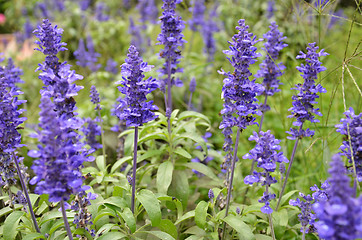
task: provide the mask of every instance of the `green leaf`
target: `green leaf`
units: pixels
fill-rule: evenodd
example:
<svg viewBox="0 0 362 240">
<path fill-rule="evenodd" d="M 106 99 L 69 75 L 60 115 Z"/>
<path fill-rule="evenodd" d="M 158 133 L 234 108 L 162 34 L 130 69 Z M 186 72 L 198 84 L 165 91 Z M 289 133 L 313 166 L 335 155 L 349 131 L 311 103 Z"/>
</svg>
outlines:
<svg viewBox="0 0 362 240">
<path fill-rule="evenodd" d="M 159 193 L 166 194 L 168 189 L 170 185 L 172 180 L 173 170 L 173 165 L 171 161 L 162 162 L 158 169 L 157 174 L 157 189 Z"/>
<path fill-rule="evenodd" d="M 195 221 L 196 225 L 202 229 L 204 229 L 206 224 L 206 220 L 208 207 L 208 203 L 204 201 L 200 201 L 196 207 L 195 210 Z"/>
<path fill-rule="evenodd" d="M 248 225 L 244 223 L 240 216 L 229 215 L 223 219 L 221 219 L 225 222 L 235 230 L 238 232 L 239 236 L 240 239 L 249 240 L 257 240 L 252 232 L 252 231 Z"/>
<path fill-rule="evenodd" d="M 134 215 L 130 209 L 128 208 L 126 208 L 123 210 L 124 211 L 119 213 L 124 220 L 131 231 L 133 234 L 136 230 L 136 221 Z"/>
<path fill-rule="evenodd" d="M 188 212 L 187 212 L 180 218 L 175 222 L 175 225 L 179 224 L 181 222 L 190 218 L 191 218 L 195 217 L 195 210 L 193 210 Z"/>
<path fill-rule="evenodd" d="M 51 228 L 48 233 L 50 234 L 48 235 L 51 235 L 59 228 L 63 226 L 64 226 L 64 221 L 61 219 L 57 221 L 54 223 L 50 223 L 50 222 L 48 223 L 52 224 Z"/>
<path fill-rule="evenodd" d="M 14 210 L 9 207 L 5 207 L 5 208 L 0 209 L 0 217 L 9 213 L 13 211 Z"/>
<path fill-rule="evenodd" d="M 162 151 L 158 149 L 156 150 L 148 150 L 143 154 L 142 154 L 137 158 L 137 162 L 140 162 L 146 159 L 156 156 L 160 156 L 162 153 Z"/>
<path fill-rule="evenodd" d="M 178 234 L 177 229 L 173 222 L 171 220 L 167 219 L 162 219 L 160 225 L 157 227 L 164 232 L 165 232 L 171 235 L 174 239 L 178 239 Z"/>
<path fill-rule="evenodd" d="M 40 233 L 32 233 L 27 235 L 22 239 L 24 240 L 28 240 L 43 239 L 47 239 Z"/>
<path fill-rule="evenodd" d="M 117 207 L 123 209 L 121 208 L 125 208 L 127 205 L 127 204 L 124 198 L 115 196 L 111 196 L 113 197 L 110 197 L 99 203 L 104 204 L 108 207 L 107 204 L 109 204 Z"/>
<path fill-rule="evenodd" d="M 272 240 L 272 237 L 265 235 L 260 234 L 256 234 L 256 236 L 255 234 L 256 240 Z"/>
<path fill-rule="evenodd" d="M 96 164 L 100 171 L 102 171 L 106 170 L 106 164 L 105 159 L 103 155 L 101 155 L 97 157 L 96 160 Z"/>
<path fill-rule="evenodd" d="M 19 211 L 14 211 L 16 212 L 12 212 L 5 220 L 4 224 L 3 235 L 4 239 L 9 240 L 14 240 L 18 232 L 17 228 L 21 217 L 25 214 L 25 212 Z"/>
<path fill-rule="evenodd" d="M 99 240 L 108 240 L 110 239 L 115 240 L 122 239 L 126 237 L 126 235 L 120 232 L 108 232 L 103 235 L 100 237 L 96 239 Z"/>
<path fill-rule="evenodd" d="M 184 172 L 179 170 L 175 170 L 173 174 L 172 181 L 168 191 L 168 195 L 171 196 L 175 197 L 180 200 L 183 206 L 183 209 L 186 209 L 189 195 L 189 189 L 188 178 Z"/>
<path fill-rule="evenodd" d="M 142 231 L 138 233 L 145 233 L 150 234 L 158 238 L 158 239 L 165 240 L 174 240 L 176 239 L 172 237 L 172 236 L 167 233 L 160 231 Z"/>
<path fill-rule="evenodd" d="M 280 205 L 280 206 L 284 206 L 282 205 L 293 195 L 297 192 L 300 192 L 297 190 L 293 190 L 289 192 L 284 195 L 281 200 Z"/>
<path fill-rule="evenodd" d="M 182 216 L 183 212 L 183 208 L 182 204 L 177 198 L 168 196 L 157 196 L 158 200 L 163 201 L 173 202 L 175 204 L 177 211 L 177 218 L 180 218 Z"/>
<path fill-rule="evenodd" d="M 147 141 L 151 140 L 156 139 L 167 141 L 167 136 L 162 132 L 155 132 L 151 134 L 149 134 L 139 139 L 138 142 L 139 144 L 144 142 Z"/>
<path fill-rule="evenodd" d="M 137 194 L 137 198 L 145 209 L 151 221 L 152 225 L 153 226 L 157 226 L 160 224 L 161 220 L 161 212 L 159 202 L 157 198 L 155 196 L 150 190 L 144 189 Z"/>
<path fill-rule="evenodd" d="M 182 165 L 189 168 L 197 171 L 215 180 L 215 179 L 219 179 L 214 173 L 211 169 L 210 167 L 206 166 L 206 165 L 199 162 L 190 162 L 181 164 Z"/>
<path fill-rule="evenodd" d="M 115 213 L 109 211 L 113 211 L 109 209 L 107 209 L 102 211 L 94 218 L 93 222 L 95 225 L 98 221 L 98 220 L 105 216 L 111 216 L 115 218 L 116 218 L 116 217 Z"/>
<path fill-rule="evenodd" d="M 124 157 L 116 161 L 113 165 L 110 172 L 111 174 L 113 173 L 119 168 L 126 162 L 133 159 L 132 158 L 131 156 L 126 156 L 128 157 Z"/>
<path fill-rule="evenodd" d="M 200 113 L 192 111 L 185 111 L 181 113 L 178 118 L 179 120 L 179 121 L 184 119 L 193 117 L 202 119 L 206 121 L 206 122 L 210 124 L 210 120 L 204 115 Z"/>
<path fill-rule="evenodd" d="M 288 213 L 287 209 L 282 209 L 277 212 L 273 212 L 272 217 L 273 215 L 273 219 L 275 219 L 275 225 L 280 225 L 278 226 L 286 227 L 288 224 Z"/>
<path fill-rule="evenodd" d="M 75 230 L 75 232 L 74 230 L 72 234 L 77 236 L 78 235 L 85 236 L 87 240 L 92 240 L 94 239 L 89 232 L 82 228 L 79 228 Z"/>
<path fill-rule="evenodd" d="M 198 145 L 202 147 L 204 154 L 207 154 L 207 147 L 206 143 L 202 137 L 197 135 L 194 133 L 190 133 L 186 132 L 188 133 L 183 133 L 179 135 L 175 138 L 175 141 L 180 139 L 187 138 L 185 139 L 190 139 L 197 143 Z"/>
<path fill-rule="evenodd" d="M 174 152 L 175 153 L 179 155 L 188 159 L 191 159 L 192 157 L 186 150 L 180 147 L 179 147 L 175 149 Z"/>
</svg>

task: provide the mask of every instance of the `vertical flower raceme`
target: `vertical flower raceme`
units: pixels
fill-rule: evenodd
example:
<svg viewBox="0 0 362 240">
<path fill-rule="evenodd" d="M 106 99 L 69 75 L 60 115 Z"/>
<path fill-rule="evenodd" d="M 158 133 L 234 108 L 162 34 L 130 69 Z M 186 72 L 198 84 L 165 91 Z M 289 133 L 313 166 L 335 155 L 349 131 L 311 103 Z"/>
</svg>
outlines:
<svg viewBox="0 0 362 240">
<path fill-rule="evenodd" d="M 292 166 L 299 140 L 304 137 L 309 137 L 314 135 L 314 132 L 308 128 L 304 130 L 302 125 L 307 121 L 314 123 L 320 121 L 314 118 L 314 114 L 321 116 L 320 110 L 313 105 L 317 103 L 316 99 L 319 98 L 318 93 L 324 93 L 327 91 L 319 84 L 315 85 L 315 81 L 318 77 L 316 75 L 326 69 L 319 60 L 319 57 L 329 55 L 322 49 L 318 54 L 317 52 L 318 48 L 315 43 L 310 43 L 306 54 L 301 51 L 299 55 L 295 58 L 300 59 L 305 59 L 306 63 L 297 67 L 297 70 L 302 73 L 301 75 L 304 79 L 304 84 L 297 84 L 294 89 L 298 91 L 297 95 L 292 96 L 292 103 L 293 107 L 288 110 L 293 113 L 287 117 L 292 118 L 293 116 L 296 120 L 293 124 L 296 128 L 292 128 L 288 132 L 291 136 L 286 137 L 292 140 L 296 140 L 293 149 L 288 168 L 282 188 L 280 194 L 276 209 L 279 207 L 287 182 Z"/>
<path fill-rule="evenodd" d="M 270 0 L 268 1 L 267 10 L 267 18 L 270 19 L 274 16 L 275 6 L 275 2 L 274 0 Z"/>
<path fill-rule="evenodd" d="M 210 13 L 207 19 L 205 19 L 205 20 L 201 26 L 201 32 L 203 37 L 204 43 L 204 52 L 206 52 L 208 57 L 208 62 L 212 62 L 214 58 L 214 55 L 216 51 L 216 43 L 214 37 L 214 33 L 219 31 L 219 28 L 215 20 L 215 19 L 219 19 L 216 11 L 217 7 L 217 5 L 215 5 L 213 10 Z"/>
<path fill-rule="evenodd" d="M 148 27 L 146 25 L 147 21 L 148 21 L 154 24 L 157 22 L 158 16 L 158 10 L 157 5 L 156 5 L 154 0 L 140 0 L 138 3 L 137 7 L 139 11 L 140 15 L 140 20 L 142 23 L 144 28 Z"/>
<path fill-rule="evenodd" d="M 65 121 L 56 115 L 54 104 L 48 96 L 43 95 L 41 99 L 40 123 L 39 126 L 41 128 L 40 132 L 36 135 L 40 143 L 37 150 L 32 150 L 27 154 L 31 157 L 36 158 L 32 167 L 36 176 L 29 182 L 32 184 L 37 184 L 35 191 L 38 194 L 48 194 L 51 202 L 65 201 L 69 199 L 70 195 L 85 191 L 88 187 L 82 186 L 83 180 L 80 169 L 84 161 L 88 161 L 87 152 L 80 140 L 78 135 L 76 138 L 77 142 L 73 142 L 75 132 L 70 130 L 80 129 L 82 122 L 78 119 L 72 118 Z"/>
<path fill-rule="evenodd" d="M 158 86 L 155 79 L 151 77 L 145 80 L 144 79 L 144 73 L 150 71 L 152 67 L 145 62 L 142 61 L 135 46 L 130 46 L 126 61 L 121 67 L 122 80 L 116 83 L 123 85 L 118 88 L 119 90 L 126 97 L 119 99 L 119 103 L 115 113 L 121 121 L 125 119 L 127 126 L 140 126 L 156 118 L 155 114 L 151 111 L 159 109 L 153 104 L 153 101 L 147 101 L 146 95 L 157 89 Z"/>
<path fill-rule="evenodd" d="M 18 130 L 26 118 L 20 116 L 24 110 L 18 107 L 26 101 L 24 100 L 19 100 L 18 97 L 22 93 L 18 87 L 15 84 L 22 82 L 19 76 L 22 74 L 21 70 L 15 67 L 11 59 L 9 59 L 7 66 L 3 67 L 2 65 L 0 68 L 0 138 L 0 186 L 3 186 L 7 189 L 16 183 L 15 175 L 17 170 L 14 161 L 18 161 L 13 157 L 18 147 L 24 146 L 21 143 L 21 136 Z"/>
<path fill-rule="evenodd" d="M 301 212 L 298 216 L 298 218 L 302 226 L 301 228 L 301 232 L 303 232 L 303 235 L 309 232 L 315 232 L 315 228 L 314 223 L 315 225 L 316 216 L 312 208 L 312 205 L 320 201 L 324 201 L 328 200 L 328 191 L 329 185 L 328 181 L 326 181 L 321 185 L 321 189 L 318 188 L 316 184 L 309 189 L 314 192 L 312 195 L 306 195 L 302 193 L 299 193 L 300 198 L 298 198 L 295 200 L 291 199 L 289 202 L 290 205 L 299 207 L 301 211 Z"/>
<path fill-rule="evenodd" d="M 109 10 L 108 6 L 103 2 L 99 1 L 101 2 L 97 2 L 95 10 L 95 18 L 99 21 L 107 21 L 111 18 L 110 17 L 106 12 L 110 11 Z"/>
<path fill-rule="evenodd" d="M 165 92 L 166 84 L 170 90 L 173 85 L 180 86 L 184 85 L 181 80 L 171 76 L 177 72 L 182 72 L 182 69 L 177 67 L 177 65 L 180 61 L 179 60 L 181 57 L 181 51 L 180 49 L 186 41 L 183 38 L 182 30 L 184 29 L 184 22 L 181 17 L 176 14 L 175 10 L 176 4 L 181 2 L 183 0 L 164 0 L 162 8 L 163 10 L 162 16 L 160 17 L 161 25 L 161 33 L 159 34 L 157 40 L 160 42 L 157 44 L 161 44 L 165 47 L 160 51 L 160 57 L 164 58 L 165 62 L 162 69 L 160 69 L 161 76 L 163 76 L 163 78 L 159 85 L 162 91 Z M 168 106 L 170 104 L 165 104 L 171 112 L 172 106 Z M 167 97 L 171 100 L 171 96 Z"/>
<path fill-rule="evenodd" d="M 275 139 L 275 137 L 268 131 L 266 132 L 254 132 L 252 136 L 249 137 L 249 141 L 256 141 L 256 146 L 248 153 L 242 158 L 247 159 L 255 160 L 257 163 L 257 167 L 258 167 L 264 170 L 262 172 L 254 171 L 252 175 L 245 176 L 244 183 L 247 184 L 259 183 L 263 186 L 266 186 L 266 190 L 263 195 L 263 197 L 258 201 L 266 204 L 260 209 L 264 213 L 269 214 L 273 212 L 272 208 L 270 206 L 270 200 L 275 199 L 275 194 L 270 193 L 269 189 L 271 185 L 278 181 L 271 175 L 277 168 L 277 163 L 289 162 L 284 156 L 282 152 L 276 152 L 281 149 L 280 144 L 279 146 L 280 140 Z"/>
<path fill-rule="evenodd" d="M 343 152 L 339 155 L 346 156 L 350 164 L 354 163 L 356 170 L 357 178 L 360 183 L 362 180 L 362 113 L 356 115 L 352 107 L 344 113 L 346 117 L 340 120 L 341 124 L 338 124 L 335 126 L 340 134 L 344 135 L 345 139 L 342 144 L 340 150 Z"/>
<path fill-rule="evenodd" d="M 204 14 L 206 9 L 205 5 L 204 0 L 193 0 L 192 2 L 192 6 L 194 6 L 190 8 L 191 13 L 192 11 L 192 17 L 190 21 L 189 19 L 189 25 L 191 30 L 193 31 L 197 31 L 199 30 L 199 26 L 200 28 L 204 22 Z"/>
<path fill-rule="evenodd" d="M 118 69 L 118 63 L 111 58 L 110 57 L 107 61 L 107 63 L 105 69 L 108 72 L 114 74 L 118 74 L 119 70 Z"/>
<path fill-rule="evenodd" d="M 127 126 L 135 126 L 134 143 L 134 148 L 132 178 L 132 192 L 131 209 L 134 214 L 135 206 L 135 191 L 136 179 L 137 157 L 138 127 L 156 118 L 156 116 L 151 110 L 158 110 L 157 106 L 153 105 L 153 101 L 148 101 L 146 97 L 147 95 L 158 88 L 158 85 L 155 79 L 151 77 L 145 80 L 144 79 L 144 72 L 150 71 L 152 67 L 145 62 L 140 58 L 136 48 L 131 45 L 124 64 L 121 65 L 122 80 L 116 83 L 123 84 L 119 88 L 120 92 L 126 96 L 122 99 L 119 99 L 119 105 L 116 109 L 116 114 L 120 120 L 125 121 Z"/>
<path fill-rule="evenodd" d="M 87 35 L 87 51 L 83 39 L 80 39 L 79 42 L 78 48 L 74 53 L 75 56 L 77 60 L 76 64 L 82 67 L 88 67 L 92 72 L 96 71 L 100 68 L 101 64 L 97 64 L 98 59 L 101 55 L 95 51 L 93 41 L 91 37 Z"/>
<path fill-rule="evenodd" d="M 238 26 L 236 28 L 239 32 L 233 36 L 229 49 L 224 51 L 225 54 L 232 56 L 228 60 L 234 68 L 234 73 L 219 71 L 219 73 L 225 76 L 224 83 L 222 90 L 222 96 L 224 100 L 224 107 L 221 111 L 223 119 L 219 127 L 225 136 L 225 141 L 223 148 L 227 154 L 224 163 L 224 169 L 228 169 L 232 150 L 232 141 L 231 137 L 232 131 L 232 127 L 236 126 L 241 129 L 246 129 L 247 126 L 256 124 L 254 114 L 261 114 L 258 110 L 258 105 L 256 96 L 261 94 L 264 89 L 260 84 L 255 83 L 255 79 L 250 81 L 249 79 L 252 75 L 249 69 L 249 66 L 255 63 L 260 54 L 256 53 L 257 48 L 252 46 L 259 41 L 253 34 L 248 32 L 249 27 L 245 24 L 245 20 L 241 19 Z"/>
<path fill-rule="evenodd" d="M 354 194 L 354 190 L 350 186 L 350 180 L 346 173 L 344 165 L 340 156 L 338 155 L 334 155 L 330 164 L 328 183 L 330 183 L 330 187 L 328 190 L 328 200 L 315 203 L 312 207 L 315 212 L 316 217 L 319 221 L 314 223 L 320 238 L 328 240 L 341 239 L 358 239 L 362 237 L 361 220 L 361 210 L 360 200 L 353 198 Z"/>
<path fill-rule="evenodd" d="M 68 50 L 64 47 L 67 44 L 61 41 L 63 29 L 59 28 L 56 26 L 53 27 L 48 19 L 44 19 L 41 25 L 33 32 L 36 34 L 34 35 L 40 39 L 34 42 L 39 46 L 36 50 L 40 51 L 46 56 L 44 64 L 40 64 L 37 70 L 41 70 L 45 72 L 49 69 L 51 69 L 55 75 L 58 73 L 60 65 L 59 59 L 56 55 L 61 51 Z M 43 83 L 47 86 L 51 83 L 45 82 Z"/>
<path fill-rule="evenodd" d="M 305 121 L 309 121 L 313 123 L 320 121 L 314 118 L 314 114 L 319 116 L 323 115 L 319 112 L 319 108 L 315 108 L 314 105 L 317 104 L 316 98 L 319 98 L 318 93 L 325 93 L 326 91 L 320 84 L 316 84 L 315 81 L 317 78 L 317 74 L 327 69 L 320 64 L 323 64 L 319 61 L 319 57 L 328 55 L 323 49 L 317 54 L 318 46 L 314 43 L 310 43 L 306 53 L 301 52 L 296 58 L 299 59 L 305 59 L 307 64 L 301 64 L 301 66 L 296 69 L 303 74 L 300 75 L 304 78 L 304 84 L 297 84 L 293 89 L 298 91 L 297 95 L 292 96 L 292 101 L 293 107 L 288 110 L 292 112 L 291 113 L 290 118 L 294 118 L 297 120 L 292 124 L 298 127 L 302 126 Z M 302 138 L 304 136 L 308 137 L 314 135 L 314 131 L 307 129 L 306 130 L 291 128 L 288 132 L 291 136 L 287 138 L 292 139 Z"/>
<path fill-rule="evenodd" d="M 274 21 L 269 25 L 270 31 L 263 35 L 266 40 L 267 40 L 264 44 L 264 48 L 262 48 L 266 53 L 266 57 L 264 61 L 260 65 L 260 69 L 255 77 L 263 78 L 263 85 L 265 89 L 263 95 L 267 96 L 271 96 L 275 93 L 281 91 L 278 88 L 280 84 L 278 77 L 282 76 L 283 72 L 282 71 L 286 67 L 281 63 L 276 63 L 277 59 L 278 61 L 279 52 L 288 45 L 282 41 L 287 37 L 283 37 L 283 33 L 279 32 L 278 27 Z M 265 106 L 264 104 L 259 107 L 263 113 L 271 108 L 266 104 Z"/>
</svg>

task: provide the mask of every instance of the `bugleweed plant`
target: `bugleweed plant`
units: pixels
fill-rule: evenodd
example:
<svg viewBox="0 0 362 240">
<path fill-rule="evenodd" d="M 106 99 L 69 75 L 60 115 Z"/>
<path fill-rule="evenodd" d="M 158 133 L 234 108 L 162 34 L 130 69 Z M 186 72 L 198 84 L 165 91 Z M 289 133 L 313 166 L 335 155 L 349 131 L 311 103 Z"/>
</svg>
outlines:
<svg viewBox="0 0 362 240">
<path fill-rule="evenodd" d="M 57 240 L 70 239 L 91 240 L 128 239 L 197 240 L 201 239 L 220 240 L 362 239 L 362 201 L 360 185 L 362 170 L 362 136 L 360 42 L 361 31 L 360 0 L 354 1 L 293 1 L 229 0 L 215 1 L 193 0 L 132 1 L 94 0 L 40 0 L 36 1 L 11 1 L 1 6 L 6 16 L 0 26 L 2 33 L 12 33 L 0 45 L 3 54 L 0 66 L 0 239 L 9 240 Z"/>
</svg>

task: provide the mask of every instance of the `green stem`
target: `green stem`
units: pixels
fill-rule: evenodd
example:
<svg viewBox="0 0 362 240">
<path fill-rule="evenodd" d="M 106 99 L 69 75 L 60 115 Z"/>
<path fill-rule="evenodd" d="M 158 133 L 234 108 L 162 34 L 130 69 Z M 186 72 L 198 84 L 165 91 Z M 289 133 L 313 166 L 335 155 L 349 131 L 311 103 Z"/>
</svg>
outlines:
<svg viewBox="0 0 362 240">
<path fill-rule="evenodd" d="M 131 209 L 132 213 L 134 213 L 135 203 L 135 193 L 136 177 L 137 159 L 137 153 L 138 135 L 138 128 L 136 125 L 135 129 L 134 140 L 134 150 L 133 163 L 133 167 L 132 184 L 132 196 Z"/>
</svg>

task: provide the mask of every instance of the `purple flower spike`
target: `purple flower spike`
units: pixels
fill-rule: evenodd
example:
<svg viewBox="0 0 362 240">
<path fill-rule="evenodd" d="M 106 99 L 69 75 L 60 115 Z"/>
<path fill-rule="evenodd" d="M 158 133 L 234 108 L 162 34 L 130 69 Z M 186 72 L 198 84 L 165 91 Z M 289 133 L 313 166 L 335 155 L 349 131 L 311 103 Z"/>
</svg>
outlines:
<svg viewBox="0 0 362 240">
<path fill-rule="evenodd" d="M 140 20 L 143 24 L 145 28 L 146 26 L 146 22 L 148 21 L 154 24 L 157 22 L 158 16 L 158 10 L 157 5 L 156 5 L 154 0 L 140 0 L 137 6 L 138 9 L 141 17 L 140 16 Z"/>
<path fill-rule="evenodd" d="M 204 13 L 206 9 L 205 5 L 204 0 L 193 0 L 192 3 L 192 5 L 193 7 L 189 9 L 192 14 L 192 18 L 189 22 L 190 29 L 193 31 L 198 31 L 199 26 L 203 26 L 202 25 L 204 22 Z"/>
<path fill-rule="evenodd" d="M 313 116 L 315 115 L 319 116 L 323 115 L 319 112 L 319 108 L 315 108 L 313 104 L 317 104 L 316 98 L 319 98 L 318 93 L 324 93 L 327 91 L 319 84 L 315 85 L 315 81 L 317 78 L 317 74 L 327 69 L 320 64 L 323 64 L 319 61 L 319 57 L 328 55 L 323 49 L 317 54 L 318 46 L 314 43 L 310 43 L 306 53 L 301 52 L 296 58 L 299 59 L 305 59 L 306 63 L 297 68 L 298 71 L 302 73 L 301 75 L 304 79 L 304 84 L 297 84 L 293 89 L 298 91 L 298 94 L 292 96 L 293 103 L 293 107 L 288 110 L 291 111 L 291 115 L 287 116 L 290 118 L 297 118 L 293 125 L 298 127 L 302 125 L 305 121 L 309 121 L 313 123 L 320 121 Z M 299 138 L 313 136 L 315 132 L 308 129 L 299 131 L 295 128 L 291 128 L 291 130 L 286 132 L 292 135 L 287 138 L 293 140 Z"/>
<path fill-rule="evenodd" d="M 159 109 L 153 103 L 153 101 L 147 101 L 146 95 L 158 88 L 156 80 L 151 77 L 145 80 L 144 79 L 144 72 L 150 71 L 153 66 L 149 65 L 140 58 L 138 53 L 136 47 L 131 45 L 129 49 L 129 53 L 127 55 L 126 63 L 121 65 L 121 69 L 122 79 L 116 84 L 123 84 L 117 89 L 126 96 L 122 99 L 119 99 L 119 104 L 115 113 L 120 120 L 125 120 L 128 127 L 129 126 L 140 126 L 156 118 L 156 115 L 151 111 Z"/>
<path fill-rule="evenodd" d="M 341 124 L 337 124 L 335 127 L 338 129 L 336 131 L 340 133 L 347 139 L 343 142 L 341 147 L 339 149 L 343 152 L 339 155 L 346 156 L 350 164 L 353 163 L 352 159 L 354 160 L 356 167 L 356 172 L 358 181 L 361 182 L 362 180 L 362 113 L 356 115 L 352 107 L 344 113 L 346 117 L 340 120 Z M 349 129 L 349 134 L 348 132 Z"/>
<path fill-rule="evenodd" d="M 176 14 L 175 10 L 177 2 L 178 3 L 182 1 L 170 0 L 164 0 L 162 8 L 164 10 L 160 18 L 161 24 L 161 33 L 159 34 L 157 40 L 160 42 L 157 44 L 161 44 L 165 47 L 160 52 L 160 57 L 164 58 L 165 62 L 162 69 L 160 69 L 161 76 L 165 76 L 159 84 L 162 91 L 165 91 L 165 87 L 167 84 L 167 78 L 170 69 L 171 76 L 177 72 L 182 72 L 182 68 L 177 68 L 177 64 L 180 62 L 181 54 L 180 49 L 186 41 L 183 38 L 182 30 L 184 29 L 184 22 L 181 17 Z M 172 78 L 171 85 L 182 86 L 183 84 L 181 80 L 179 79 Z"/>
<path fill-rule="evenodd" d="M 207 20 L 205 20 L 201 26 L 201 32 L 203 36 L 204 44 L 204 52 L 206 52 L 208 56 L 208 62 L 212 62 L 214 58 L 214 55 L 216 51 L 216 43 L 214 37 L 214 33 L 219 31 L 220 30 L 215 20 L 216 19 L 218 19 L 218 15 L 216 11 L 217 9 L 217 5 L 215 5 L 213 10 L 210 13 Z"/>
<path fill-rule="evenodd" d="M 226 153 L 223 169 L 228 169 L 231 157 L 232 147 L 233 143 L 231 137 L 232 131 L 232 127 L 237 126 L 241 129 L 246 129 L 247 126 L 255 124 L 255 118 L 253 115 L 261 113 L 258 110 L 259 105 L 258 105 L 256 96 L 261 94 L 264 89 L 260 84 L 255 83 L 255 79 L 251 81 L 249 79 L 252 75 L 249 69 L 250 65 L 255 63 L 260 54 L 256 53 L 257 48 L 253 46 L 257 41 L 255 36 L 247 31 L 249 27 L 245 24 L 245 20 L 241 19 L 238 26 L 236 28 L 239 32 L 233 36 L 232 41 L 228 50 L 222 51 L 227 55 L 232 56 L 227 58 L 231 64 L 235 69 L 233 73 L 221 71 L 218 72 L 225 76 L 224 83 L 222 90 L 222 94 L 224 101 L 223 108 L 220 113 L 222 114 L 223 119 L 219 127 L 225 136 L 225 141 L 223 148 Z"/>
<path fill-rule="evenodd" d="M 36 70 L 41 70 L 45 71 L 49 68 L 53 70 L 54 74 L 58 73 L 60 63 L 58 58 L 56 55 L 61 51 L 68 50 L 64 47 L 67 43 L 61 42 L 62 38 L 63 29 L 57 28 L 57 24 L 53 27 L 48 19 L 44 19 L 42 24 L 38 26 L 37 30 L 34 30 L 35 36 L 40 39 L 34 42 L 39 46 L 36 50 L 40 51 L 46 56 L 44 64 L 39 64 L 39 68 Z"/>
<path fill-rule="evenodd" d="M 328 201 L 320 201 L 312 205 L 312 207 L 316 214 L 316 218 L 320 220 L 314 224 L 320 237 L 327 240 L 340 239 L 356 239 L 362 237 L 361 220 L 361 202 L 362 198 L 358 199 L 353 198 L 355 191 L 350 186 L 350 179 L 348 176 L 341 158 L 339 155 L 333 155 L 329 171 L 330 177 L 328 181 L 330 185 L 328 189 Z"/>
<path fill-rule="evenodd" d="M 265 206 L 261 208 L 261 212 L 269 214 L 273 211 L 269 205 L 271 200 L 275 198 L 275 194 L 271 194 L 267 191 L 271 185 L 277 182 L 275 178 L 271 176 L 271 173 L 275 171 L 276 167 L 276 163 L 287 163 L 288 161 L 282 152 L 277 152 L 282 148 L 279 146 L 280 140 L 276 139 L 269 131 L 265 132 L 260 131 L 259 134 L 255 132 L 249 137 L 249 141 L 256 141 L 256 146 L 248 153 L 242 158 L 247 159 L 255 160 L 257 163 L 257 167 L 262 168 L 263 172 L 254 171 L 252 175 L 245 177 L 244 182 L 246 184 L 261 183 L 262 186 L 266 185 L 266 190 L 263 196 L 259 201 L 265 203 Z"/>
<path fill-rule="evenodd" d="M 265 88 L 263 95 L 271 96 L 275 93 L 281 91 L 278 88 L 281 83 L 278 77 L 282 76 L 283 72 L 281 71 L 285 69 L 285 67 L 282 63 L 276 64 L 277 59 L 278 61 L 279 52 L 288 45 L 283 42 L 286 37 L 283 37 L 283 33 L 279 32 L 278 27 L 275 22 L 272 22 L 269 27 L 271 30 L 262 36 L 268 41 L 264 43 L 264 48 L 262 48 L 266 53 L 266 57 L 264 61 L 260 65 L 260 69 L 256 75 L 256 77 L 260 77 L 263 78 L 263 85 Z"/>
</svg>

